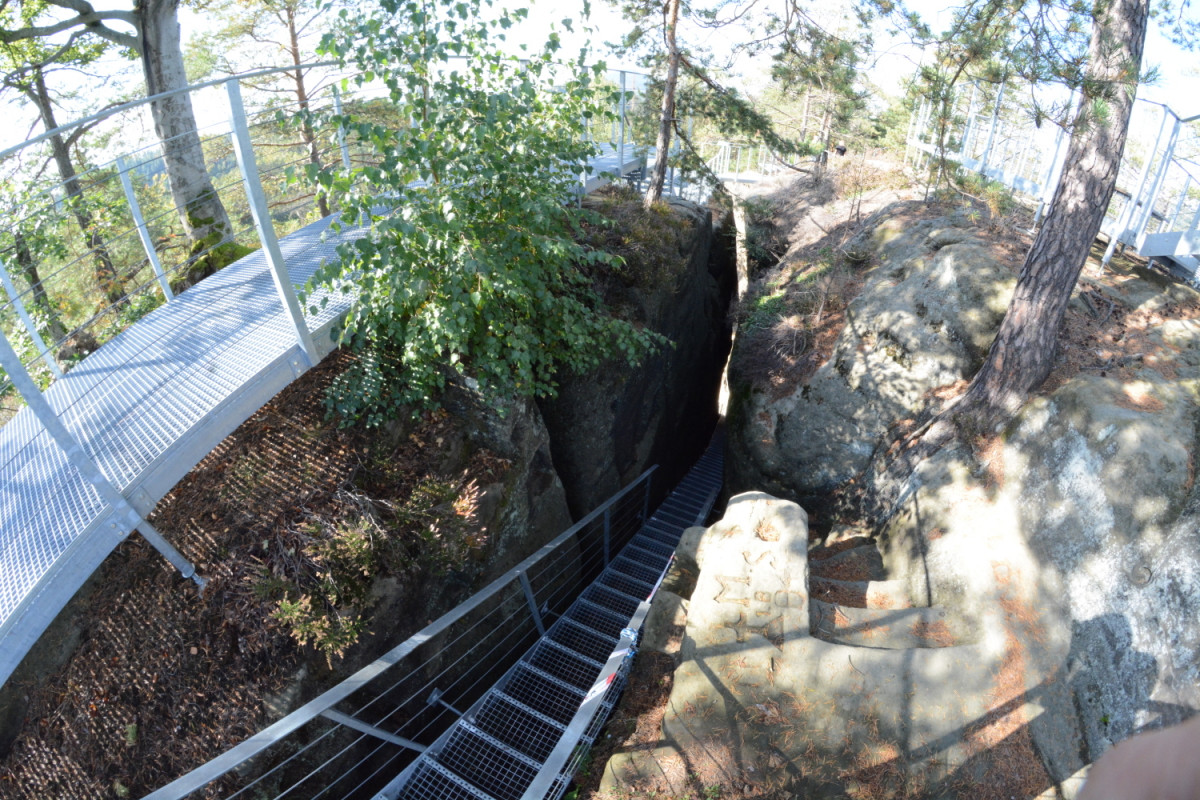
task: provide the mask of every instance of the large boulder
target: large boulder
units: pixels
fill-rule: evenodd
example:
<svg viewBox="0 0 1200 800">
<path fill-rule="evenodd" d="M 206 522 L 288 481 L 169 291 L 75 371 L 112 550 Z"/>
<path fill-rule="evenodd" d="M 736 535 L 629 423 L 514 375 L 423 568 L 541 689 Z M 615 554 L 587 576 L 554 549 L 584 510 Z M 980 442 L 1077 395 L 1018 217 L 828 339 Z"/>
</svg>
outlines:
<svg viewBox="0 0 1200 800">
<path fill-rule="evenodd" d="M 662 228 L 663 241 L 656 243 L 675 264 L 606 298 L 634 322 L 663 335 L 672 343 L 657 350 L 635 368 L 614 360 L 585 375 L 563 375 L 557 397 L 539 402 L 550 436 L 555 466 L 565 486 L 571 510 L 579 518 L 654 464 L 660 467 L 654 483 L 663 494 L 669 490 L 703 452 L 717 420 L 717 396 L 732 334 L 726 315 L 736 280 L 728 232 L 714 231 L 711 211 L 685 201 L 671 200 L 672 223 Z"/>
<path fill-rule="evenodd" d="M 659 741 L 616 752 L 605 768 L 602 787 L 611 796 L 707 796 L 763 798 L 924 796 L 925 789 L 982 779 L 1003 768 L 979 758 L 993 738 L 1010 735 L 1029 695 L 1047 678 L 1042 650 L 1066 651 L 1049 636 L 1043 645 L 1014 646 L 1041 629 L 1036 615 L 993 613 L 981 620 L 970 641 L 928 641 L 916 646 L 897 620 L 912 619 L 928 631 L 936 626 L 910 609 L 874 609 L 879 626 L 863 645 L 832 642 L 821 638 L 809 558 L 807 515 L 798 505 L 759 492 L 733 497 L 721 521 L 684 539 L 680 557 L 700 570 L 686 608 L 686 627 Z M 1001 725 L 989 726 L 985 718 L 991 707 L 1015 701 Z M 1024 600 L 1011 593 L 1002 596 L 1014 610 L 1025 610 Z M 666 616 L 678 613 L 680 603 L 668 594 Z M 1024 658 L 1036 646 L 1037 657 Z"/>
<path fill-rule="evenodd" d="M 983 731 L 1011 710 L 1009 733 L 987 745 L 992 757 L 1017 742 L 1026 762 L 1036 753 L 1036 774 L 1016 795 L 1033 786 L 1070 796 L 1079 772 L 1116 742 L 1149 727 L 1171 724 L 1200 712 L 1200 495 L 1194 479 L 1200 416 L 1200 295 L 1140 269 L 1098 279 L 1086 276 L 1070 308 L 1053 377 L 1003 430 L 977 432 L 970 440 L 945 449 L 919 465 L 887 520 L 874 520 L 879 575 L 892 590 L 950 612 L 960 629 L 983 632 L 975 645 L 999 638 L 1009 643 L 979 658 L 991 668 L 995 684 L 981 696 L 950 672 L 942 691 L 973 704 L 962 724 Z M 873 223 L 863 237 L 876 260 L 830 359 L 809 381 L 769 390 L 741 385 L 734 394 L 731 482 L 738 488 L 764 487 L 791 499 L 816 500 L 861 472 L 886 431 L 934 406 L 933 389 L 970 376 L 979 364 L 1011 292 L 1012 274 L 988 255 L 988 238 L 965 219 L 913 220 L 899 207 L 900 219 Z M 956 796 L 984 796 L 951 783 L 974 776 L 965 763 L 938 784 Z M 829 713 L 843 717 L 857 707 L 852 697 L 831 703 Z"/>
<path fill-rule="evenodd" d="M 890 426 L 925 409 L 931 390 L 969 378 L 981 363 L 1010 298 L 1014 279 L 1011 268 L 997 261 L 976 224 L 964 213 L 928 219 L 917 214 L 914 204 L 900 203 L 883 210 L 845 249 L 877 264 L 867 272 L 863 289 L 846 310 L 846 324 L 827 362 L 806 381 L 782 387 L 732 386 L 730 482 L 735 490 L 758 488 L 809 502 L 820 502 L 829 491 L 861 473 Z"/>
</svg>

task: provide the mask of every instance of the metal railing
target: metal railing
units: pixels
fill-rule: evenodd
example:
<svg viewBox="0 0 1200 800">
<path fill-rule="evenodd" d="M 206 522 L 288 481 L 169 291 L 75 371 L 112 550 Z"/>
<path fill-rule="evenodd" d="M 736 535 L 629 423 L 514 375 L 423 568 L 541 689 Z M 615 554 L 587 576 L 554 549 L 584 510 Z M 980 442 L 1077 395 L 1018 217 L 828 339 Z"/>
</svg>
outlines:
<svg viewBox="0 0 1200 800">
<path fill-rule="evenodd" d="M 149 795 L 144 800 L 179 800 L 186 797 L 258 798 L 263 797 L 372 797 L 419 755 L 492 686 L 603 571 L 648 519 L 654 469 L 650 469 L 584 518 L 476 594 L 347 679 L 239 745 Z"/>
<path fill-rule="evenodd" d="M 1200 115 L 1182 118 L 1165 104 L 1138 99 L 1133 106 L 1127 143 L 1115 191 L 1101 229 L 1109 242 L 1101 263 L 1107 265 L 1118 246 L 1133 246 L 1144 256 L 1167 258 L 1188 271 L 1194 281 L 1200 265 Z M 931 102 L 921 98 L 911 114 L 904 161 L 919 170 L 941 155 L 964 168 L 978 173 L 1038 202 L 1035 219 L 1040 221 L 1057 188 L 1067 151 L 1067 136 L 1063 127 L 1034 124 L 1039 117 L 1030 104 L 1014 99 L 1014 92 L 1003 83 L 993 90 L 974 84 L 962 88 L 952 104 L 951 115 L 944 130 L 939 128 Z M 1077 99 L 1074 95 L 1068 105 L 1072 117 Z"/>
<path fill-rule="evenodd" d="M 406 126 L 380 84 L 352 81 L 328 64 L 308 64 L 309 99 L 282 100 L 254 84 L 296 69 L 288 67 L 219 79 L 186 88 L 194 104 L 206 177 L 229 216 L 229 229 L 190 245 L 149 117 L 149 104 L 171 93 L 126 104 L 51 131 L 0 153 L 0 167 L 12 180 L 39 172 L 55 136 L 72 135 L 88 125 L 98 140 L 116 142 L 69 177 L 32 179 L 21 197 L 0 197 L 0 284 L 7 295 L 0 307 L 0 649 L 0 681 L 4 681 L 55 615 L 118 543 L 136 529 L 188 577 L 203 583 L 188 559 L 145 520 L 158 501 L 215 445 L 270 398 L 334 349 L 331 333 L 350 298 L 326 289 L 302 309 L 295 292 L 342 243 L 367 233 L 350 225 L 334 230 L 319 196 L 294 176 L 312 163 L 363 166 L 377 157 L 368 143 L 337 127 L 306 131 L 301 111 L 340 108 Z M 596 169 L 621 174 L 636 165 L 635 113 L 643 76 L 616 71 L 610 83 L 623 88 L 617 122 L 591 136 L 614 135 Z"/>
</svg>

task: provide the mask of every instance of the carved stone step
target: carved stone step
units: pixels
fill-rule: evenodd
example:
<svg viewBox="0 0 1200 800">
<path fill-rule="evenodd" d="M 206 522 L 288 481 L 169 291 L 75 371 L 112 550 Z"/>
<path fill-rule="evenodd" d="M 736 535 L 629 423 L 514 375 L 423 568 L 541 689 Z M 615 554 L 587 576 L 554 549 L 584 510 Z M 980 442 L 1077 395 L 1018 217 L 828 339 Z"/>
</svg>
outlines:
<svg viewBox="0 0 1200 800">
<path fill-rule="evenodd" d="M 809 554 L 809 568 L 810 576 L 829 578 L 842 581 L 881 581 L 887 578 L 881 555 L 873 544 L 865 544 L 844 550 L 826 558 L 813 560 L 813 553 Z"/>
<path fill-rule="evenodd" d="M 835 644 L 886 649 L 935 648 L 950 647 L 966 643 L 966 633 L 960 620 L 942 607 L 894 609 L 856 608 L 827 603 L 814 599 L 811 603 L 811 635 Z"/>
<path fill-rule="evenodd" d="M 812 599 L 847 607 L 883 609 L 898 609 L 911 608 L 918 605 L 910 596 L 907 583 L 900 580 L 869 581 L 863 580 L 838 580 L 813 575 L 809 581 L 809 592 Z"/>
</svg>

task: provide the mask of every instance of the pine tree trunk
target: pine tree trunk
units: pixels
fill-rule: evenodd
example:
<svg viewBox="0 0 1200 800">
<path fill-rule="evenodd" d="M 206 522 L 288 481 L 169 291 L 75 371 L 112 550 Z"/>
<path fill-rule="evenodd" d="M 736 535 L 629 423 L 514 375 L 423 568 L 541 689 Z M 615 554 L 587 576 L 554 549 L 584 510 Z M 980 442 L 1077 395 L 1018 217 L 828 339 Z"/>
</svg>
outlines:
<svg viewBox="0 0 1200 800">
<path fill-rule="evenodd" d="M 1071 294 L 1100 227 L 1113 192 L 1124 149 L 1148 19 L 1149 0 L 1113 0 L 1094 21 L 1084 84 L 1085 93 L 1051 209 L 1023 264 L 1012 300 L 985 362 L 961 398 L 905 440 L 882 450 L 882 459 L 874 464 L 861 509 L 876 520 L 889 518 L 917 466 L 956 438 L 992 433 L 1002 427 L 1049 374 L 1053 366 L 1059 329 Z M 1097 102 L 1108 106 L 1105 115 L 1095 115 Z"/>
<path fill-rule="evenodd" d="M 186 279 L 189 284 L 215 271 L 236 258 L 241 249 L 232 244 L 233 230 L 208 173 L 189 94 L 183 92 L 150 103 L 156 133 L 162 144 L 164 159 L 173 200 L 191 244 L 191 254 L 194 258 Z M 135 8 L 139 15 L 143 70 L 148 96 L 186 87 L 187 83 L 180 42 L 180 28 L 177 15 L 178 0 L 139 0 Z"/>
<path fill-rule="evenodd" d="M 680 53 L 676 41 L 676 31 L 680 9 L 680 0 L 668 0 L 667 18 L 665 33 L 668 55 L 668 68 L 664 83 L 661 118 L 656 144 L 656 157 L 650 181 L 644 199 L 644 206 L 648 209 L 655 203 L 661 200 L 666 174 L 672 130 L 675 114 L 675 95 L 680 59 Z"/>
<path fill-rule="evenodd" d="M 1113 0 L 1094 23 L 1084 88 L 1085 94 L 1050 211 L 1023 265 L 1012 301 L 985 363 L 959 405 L 967 409 L 991 409 L 1006 416 L 1016 412 L 1031 391 L 1044 381 L 1053 366 L 1057 337 L 1069 298 L 1100 228 L 1113 192 L 1122 158 L 1141 60 L 1149 9 L 1148 0 Z M 1093 108 L 1105 91 L 1108 111 L 1104 118 L 1098 118 Z"/>
<path fill-rule="evenodd" d="M 55 134 L 49 140 L 52 156 L 67 194 L 67 204 L 79 227 L 95 260 L 94 274 L 98 288 L 110 304 L 121 304 L 124 299 L 124 293 L 111 257 L 101 236 L 90 210 L 86 207 L 81 184 L 71 157 L 68 145 L 61 135 Z M 58 127 L 43 73 L 40 69 L 34 69 L 31 76 L 33 80 L 26 93 L 36 106 L 45 129 L 49 131 Z M 44 295 L 39 283 L 34 292 L 41 290 Z"/>
</svg>

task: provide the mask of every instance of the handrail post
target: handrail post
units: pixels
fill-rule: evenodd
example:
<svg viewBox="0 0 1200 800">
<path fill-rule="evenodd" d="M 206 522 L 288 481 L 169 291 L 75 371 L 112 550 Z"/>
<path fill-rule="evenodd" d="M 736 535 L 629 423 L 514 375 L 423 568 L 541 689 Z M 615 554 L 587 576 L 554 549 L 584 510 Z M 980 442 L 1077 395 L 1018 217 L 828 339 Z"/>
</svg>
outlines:
<svg viewBox="0 0 1200 800">
<path fill-rule="evenodd" d="M 166 301 L 170 302 L 174 296 L 155 248 L 138 201 L 134 192 L 128 172 L 129 168 L 124 156 L 119 156 L 116 161 L 122 187 L 141 242 L 158 281 Z"/>
<path fill-rule="evenodd" d="M 626 126 L 627 99 L 626 88 L 626 71 L 620 70 L 620 107 L 619 111 L 620 121 L 620 138 L 618 167 L 618 171 L 623 175 L 625 160 Z"/>
<path fill-rule="evenodd" d="M 339 123 L 337 130 L 337 138 L 343 166 L 346 171 L 351 170 L 351 164 L 349 150 L 346 138 L 344 126 Z M 336 83 L 331 85 L 333 97 L 333 104 L 335 112 L 339 117 L 343 115 L 343 107 L 341 99 L 341 95 Z"/>
<path fill-rule="evenodd" d="M 1152 163 L 1161 143 L 1167 124 L 1169 109 L 1164 105 L 1162 109 L 1162 121 L 1153 148 L 1147 156 L 1139 175 L 1136 191 L 1131 192 L 1129 199 L 1123 208 L 1117 220 L 1116 226 L 1109 237 L 1109 243 L 1101 260 L 1100 271 L 1104 270 L 1110 262 L 1119 243 L 1124 239 L 1134 220 L 1138 205 L 1146 188 Z"/>
<path fill-rule="evenodd" d="M 3 260 L 0 260 L 0 283 L 7 294 L 26 330 L 32 339 L 40 357 L 56 378 L 63 377 L 63 371 L 54 358 L 28 312 L 20 295 L 12 281 Z"/>
<path fill-rule="evenodd" d="M 653 472 L 646 475 L 645 479 L 643 499 L 642 514 L 641 520 L 644 525 L 649 518 L 649 509 L 653 476 Z"/>
<path fill-rule="evenodd" d="M 1166 174 L 1170 168 L 1182 124 L 1181 120 L 1177 117 L 1173 126 L 1162 156 L 1159 167 L 1152 182 L 1143 205 L 1138 223 L 1135 227 L 1135 240 L 1140 244 L 1153 217 L 1155 204 L 1165 179 Z"/>
<path fill-rule="evenodd" d="M 540 636 L 544 637 L 546 634 L 546 630 L 542 616 L 537 604 L 533 589 L 526 572 L 521 570 L 518 575 L 531 615 Z"/>
<path fill-rule="evenodd" d="M 1174 230 L 1186 201 L 1188 192 L 1192 183 L 1192 175 L 1186 174 L 1184 185 L 1169 222 L 1166 228 L 1169 231 Z"/>
<path fill-rule="evenodd" d="M 300 347 L 308 361 L 308 366 L 313 366 L 320 360 L 289 275 L 273 226 L 253 151 L 240 90 L 240 84 L 235 78 L 226 84 L 230 107 L 235 154 L 241 171 L 252 216 L 280 299 L 293 324 Z"/>
<path fill-rule="evenodd" d="M 604 565 L 607 567 L 610 561 L 611 541 L 611 506 L 605 508 L 603 516 L 603 549 Z"/>
<path fill-rule="evenodd" d="M 999 88 L 989 128 L 988 135 L 980 163 L 979 172 L 985 179 L 987 176 L 987 170 L 991 153 L 991 149 L 994 142 L 1006 86 L 1006 81 L 1002 81 Z"/>
<path fill-rule="evenodd" d="M 119 520 L 109 523 L 110 530 L 123 537 L 135 529 L 186 578 L 191 579 L 203 590 L 206 581 L 197 575 L 195 567 L 172 545 L 140 515 L 132 505 L 108 479 L 55 412 L 27 371 L 5 335 L 0 330 L 0 364 L 37 419 L 68 461 L 96 490 L 102 500 Z"/>
</svg>

